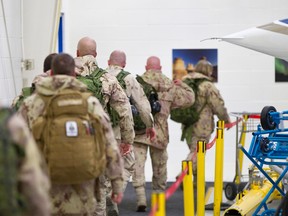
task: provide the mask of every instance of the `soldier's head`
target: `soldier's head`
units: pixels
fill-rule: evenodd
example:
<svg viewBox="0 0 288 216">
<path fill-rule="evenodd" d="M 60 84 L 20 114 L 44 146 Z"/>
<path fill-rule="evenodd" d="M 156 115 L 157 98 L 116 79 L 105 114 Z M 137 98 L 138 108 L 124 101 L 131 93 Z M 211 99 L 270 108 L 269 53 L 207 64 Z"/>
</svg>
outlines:
<svg viewBox="0 0 288 216">
<path fill-rule="evenodd" d="M 50 70 L 52 65 L 52 62 L 53 58 L 58 54 L 56 53 L 52 53 L 48 55 L 45 59 L 43 65 L 43 72 L 46 72 Z"/>
<path fill-rule="evenodd" d="M 96 41 L 91 38 L 87 37 L 84 37 L 80 39 L 77 46 L 77 57 L 81 57 L 87 55 L 91 55 L 95 57 L 97 56 L 96 47 L 97 49 Z"/>
<path fill-rule="evenodd" d="M 195 67 L 195 70 L 194 71 L 201 73 L 207 76 L 211 76 L 213 72 L 213 67 L 211 63 L 205 58 L 207 57 L 203 57 L 203 58 L 200 59 L 202 60 L 199 60 Z"/>
<path fill-rule="evenodd" d="M 126 66 L 126 55 L 123 51 L 117 50 L 113 51 L 110 55 L 110 57 L 108 61 L 108 65 L 111 66 L 109 65 L 114 65 L 119 66 L 123 68 Z"/>
<path fill-rule="evenodd" d="M 52 74 L 55 75 L 64 75 L 75 76 L 75 62 L 73 58 L 73 57 L 68 54 L 64 53 L 62 53 L 55 56 L 52 62 Z"/>
<path fill-rule="evenodd" d="M 155 56 L 152 56 L 148 58 L 147 61 L 146 65 L 145 67 L 147 71 L 150 70 L 158 70 L 160 71 L 162 67 L 161 66 L 160 60 L 159 58 Z"/>
</svg>

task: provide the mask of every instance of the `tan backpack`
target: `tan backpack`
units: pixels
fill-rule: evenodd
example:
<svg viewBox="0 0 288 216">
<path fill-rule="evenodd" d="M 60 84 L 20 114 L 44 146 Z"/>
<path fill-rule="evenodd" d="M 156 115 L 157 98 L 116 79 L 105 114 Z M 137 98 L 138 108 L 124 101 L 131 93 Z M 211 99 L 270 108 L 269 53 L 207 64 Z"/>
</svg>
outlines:
<svg viewBox="0 0 288 216">
<path fill-rule="evenodd" d="M 45 96 L 39 94 L 45 103 L 45 110 L 42 116 L 36 119 L 32 127 L 33 134 L 45 157 L 48 166 L 48 170 L 52 183 L 61 184 L 78 184 L 88 180 L 94 179 L 103 173 L 106 166 L 105 140 L 103 133 L 103 129 L 98 116 L 92 115 L 88 112 L 88 107 L 87 98 L 92 95 L 87 92 L 82 92 L 70 89 L 65 89 L 52 96 Z"/>
</svg>

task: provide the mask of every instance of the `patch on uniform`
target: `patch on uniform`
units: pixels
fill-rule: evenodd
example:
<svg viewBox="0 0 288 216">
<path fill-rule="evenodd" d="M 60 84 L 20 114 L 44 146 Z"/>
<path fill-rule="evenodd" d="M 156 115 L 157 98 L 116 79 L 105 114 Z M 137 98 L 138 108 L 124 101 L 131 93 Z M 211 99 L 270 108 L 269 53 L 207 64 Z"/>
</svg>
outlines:
<svg viewBox="0 0 288 216">
<path fill-rule="evenodd" d="M 78 136 L 78 129 L 77 122 L 73 121 L 67 121 L 66 124 L 66 136 L 69 137 L 74 137 Z"/>
</svg>

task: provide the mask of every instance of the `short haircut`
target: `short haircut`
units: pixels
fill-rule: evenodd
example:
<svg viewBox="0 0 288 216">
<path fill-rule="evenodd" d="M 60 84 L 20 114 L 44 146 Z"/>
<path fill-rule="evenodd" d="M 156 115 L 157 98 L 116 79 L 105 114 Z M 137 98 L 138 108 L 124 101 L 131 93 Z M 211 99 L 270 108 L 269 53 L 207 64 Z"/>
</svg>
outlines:
<svg viewBox="0 0 288 216">
<path fill-rule="evenodd" d="M 45 58 L 43 66 L 43 72 L 46 72 L 51 69 L 52 66 L 52 62 L 53 58 L 58 54 L 56 53 L 52 53 L 50 54 Z"/>
<path fill-rule="evenodd" d="M 68 54 L 64 53 L 63 53 L 54 57 L 52 63 L 52 70 L 54 75 L 61 75 L 59 74 L 66 75 L 74 75 L 75 67 L 75 62 L 73 58 L 73 57 Z"/>
</svg>

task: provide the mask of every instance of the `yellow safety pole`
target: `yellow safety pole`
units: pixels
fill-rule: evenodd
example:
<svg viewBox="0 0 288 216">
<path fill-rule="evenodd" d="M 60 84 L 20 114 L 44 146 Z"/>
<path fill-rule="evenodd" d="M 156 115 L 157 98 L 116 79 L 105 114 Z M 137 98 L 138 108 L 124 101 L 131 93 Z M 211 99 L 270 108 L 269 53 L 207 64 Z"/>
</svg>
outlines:
<svg viewBox="0 0 288 216">
<path fill-rule="evenodd" d="M 217 121 L 217 128 L 223 129 L 224 131 L 225 126 L 225 122 L 223 121 Z"/>
<path fill-rule="evenodd" d="M 206 146 L 206 142 L 202 140 L 201 140 L 197 142 L 197 216 L 204 216 L 205 214 L 205 156 Z"/>
<path fill-rule="evenodd" d="M 222 127 L 224 123 L 224 121 L 218 121 L 217 126 L 218 124 L 217 133 L 216 142 L 215 161 L 215 166 L 214 185 L 214 216 L 220 216 L 221 206 L 222 201 L 223 181 L 223 161 L 224 133 L 224 127 Z"/>
<path fill-rule="evenodd" d="M 193 178 L 192 165 L 192 161 L 190 160 L 188 161 L 182 161 L 182 171 L 184 171 L 188 166 L 188 171 L 186 175 L 184 176 L 183 181 L 183 190 L 184 208 L 184 216 L 194 216 L 194 199 L 193 182 Z"/>
<path fill-rule="evenodd" d="M 157 206 L 157 210 L 156 211 L 155 216 L 165 216 L 166 212 L 166 205 L 165 192 L 161 192 L 163 193 L 152 193 L 151 202 L 151 208 L 154 209 L 156 205 Z"/>
<path fill-rule="evenodd" d="M 236 171 L 235 184 L 239 185 L 241 182 L 241 178 L 243 163 L 243 159 L 244 155 L 243 151 L 240 151 L 237 145 L 236 156 L 236 160 L 238 160 L 238 163 L 236 163 Z M 243 148 L 245 145 L 246 135 L 247 125 L 247 121 L 249 116 L 247 115 L 243 115 L 242 125 L 241 129 L 241 133 L 239 143 Z"/>
<path fill-rule="evenodd" d="M 166 205 L 165 192 L 161 192 L 163 193 L 159 193 L 158 196 L 158 203 L 159 205 L 158 212 L 157 216 L 165 216 L 166 214 Z"/>
</svg>

